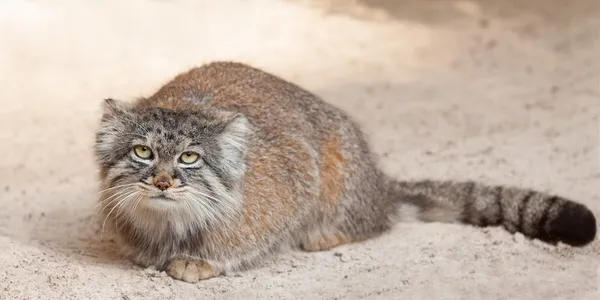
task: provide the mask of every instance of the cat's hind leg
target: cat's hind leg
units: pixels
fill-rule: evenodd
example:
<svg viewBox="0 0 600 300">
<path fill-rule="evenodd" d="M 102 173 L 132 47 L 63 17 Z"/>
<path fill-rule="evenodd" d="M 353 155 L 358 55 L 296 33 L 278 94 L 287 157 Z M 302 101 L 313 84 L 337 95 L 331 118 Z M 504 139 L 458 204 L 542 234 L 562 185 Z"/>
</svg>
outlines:
<svg viewBox="0 0 600 300">
<path fill-rule="evenodd" d="M 319 251 L 326 251 L 341 245 L 350 243 L 351 239 L 345 234 L 338 230 L 332 230 L 322 231 L 320 230 L 311 232 L 301 239 L 300 246 L 302 250 L 310 252 Z"/>
</svg>

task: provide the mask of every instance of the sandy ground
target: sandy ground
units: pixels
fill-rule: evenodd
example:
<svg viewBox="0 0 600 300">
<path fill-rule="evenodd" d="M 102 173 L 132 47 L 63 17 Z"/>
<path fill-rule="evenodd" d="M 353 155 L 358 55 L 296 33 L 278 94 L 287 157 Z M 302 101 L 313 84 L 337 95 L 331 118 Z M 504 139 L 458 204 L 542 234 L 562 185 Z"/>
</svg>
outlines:
<svg viewBox="0 0 600 300">
<path fill-rule="evenodd" d="M 107 97 L 126 99 L 149 94 L 176 73 L 205 62 L 218 59 L 245 61 L 296 82 L 351 113 L 365 128 L 385 170 L 399 177 L 471 179 L 538 188 L 580 200 L 600 214 L 599 82 L 600 58 L 600 1 L 576 0 L 567 4 L 560 0 L 448 1 L 432 0 L 378 1 L 233 1 L 116 1 L 0 1 L 0 173 L 5 177 L 0 184 L 0 299 L 496 299 L 600 299 L 600 242 L 581 249 L 550 247 L 495 228 L 484 229 L 440 224 L 401 224 L 382 238 L 321 253 L 287 253 L 257 269 L 192 285 L 173 280 L 160 273 L 143 270 L 117 258 L 110 241 L 101 242 L 92 212 L 96 203 L 97 177 L 91 149 L 101 100 Z"/>
</svg>

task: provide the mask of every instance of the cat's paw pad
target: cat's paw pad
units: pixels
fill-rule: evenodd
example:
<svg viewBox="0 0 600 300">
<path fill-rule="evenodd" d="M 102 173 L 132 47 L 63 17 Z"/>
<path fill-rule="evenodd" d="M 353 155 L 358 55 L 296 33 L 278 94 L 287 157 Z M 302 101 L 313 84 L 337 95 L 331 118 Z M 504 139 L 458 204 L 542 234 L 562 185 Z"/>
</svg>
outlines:
<svg viewBox="0 0 600 300">
<path fill-rule="evenodd" d="M 221 273 L 212 265 L 208 262 L 204 260 L 199 259 L 179 258 L 175 258 L 168 265 L 166 270 L 168 275 L 178 280 L 181 280 L 190 283 L 197 283 L 198 281 L 203 280 L 221 275 Z"/>
</svg>

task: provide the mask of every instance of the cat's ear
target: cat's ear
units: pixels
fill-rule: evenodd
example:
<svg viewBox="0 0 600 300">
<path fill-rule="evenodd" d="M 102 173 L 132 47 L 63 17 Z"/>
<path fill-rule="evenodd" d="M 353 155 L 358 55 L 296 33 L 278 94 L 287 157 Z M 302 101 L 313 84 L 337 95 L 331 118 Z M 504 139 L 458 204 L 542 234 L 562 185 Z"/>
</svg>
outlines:
<svg viewBox="0 0 600 300">
<path fill-rule="evenodd" d="M 243 177 L 245 160 L 248 142 L 251 132 L 251 126 L 246 116 L 238 113 L 230 116 L 226 122 L 224 127 L 219 136 L 219 143 L 221 148 L 224 166 L 232 177 Z"/>
<path fill-rule="evenodd" d="M 95 149 L 96 155 L 100 162 L 105 165 L 109 165 L 115 158 L 116 153 L 115 150 L 121 148 L 120 142 L 122 139 L 122 132 L 125 131 L 127 122 L 130 118 L 130 104 L 122 101 L 111 99 L 105 99 L 102 105 L 102 118 L 96 133 L 96 138 Z"/>
<path fill-rule="evenodd" d="M 236 114 L 231 116 L 225 125 L 221 133 L 220 138 L 221 144 L 224 150 L 235 152 L 246 152 L 247 140 L 251 131 L 249 122 L 246 116 L 242 114 Z"/>
<path fill-rule="evenodd" d="M 128 114 L 131 108 L 131 104 L 120 100 L 116 100 L 111 98 L 108 98 L 103 101 L 102 106 L 102 111 L 103 119 L 112 118 Z"/>
</svg>

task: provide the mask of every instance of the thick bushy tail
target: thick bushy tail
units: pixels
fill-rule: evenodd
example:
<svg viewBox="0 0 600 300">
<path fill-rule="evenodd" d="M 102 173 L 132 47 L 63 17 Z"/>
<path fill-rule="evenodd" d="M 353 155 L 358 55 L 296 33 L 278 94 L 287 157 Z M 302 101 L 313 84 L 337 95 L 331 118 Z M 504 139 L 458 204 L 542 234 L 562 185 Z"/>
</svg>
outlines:
<svg viewBox="0 0 600 300">
<path fill-rule="evenodd" d="M 530 238 L 535 238 L 550 244 L 561 242 L 574 246 L 582 246 L 586 245 L 595 239 L 597 229 L 595 216 L 586 206 L 562 197 L 532 190 L 503 186 L 490 186 L 470 181 L 460 182 L 424 180 L 403 182 L 397 181 L 392 183 L 391 195 L 399 206 L 400 216 L 412 211 L 416 213 L 417 219 L 427 222 L 459 222 L 479 226 L 502 226 L 511 233 L 520 232 Z"/>
</svg>

